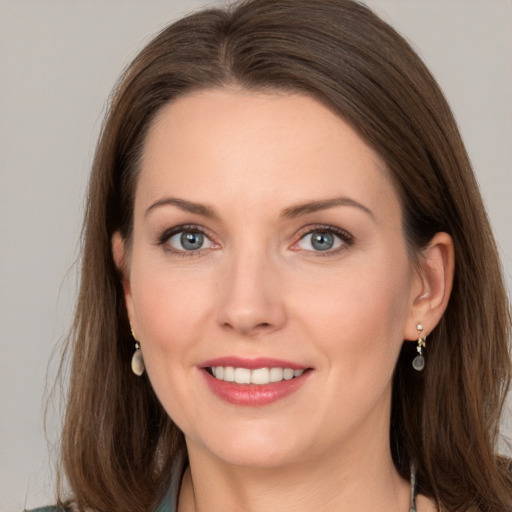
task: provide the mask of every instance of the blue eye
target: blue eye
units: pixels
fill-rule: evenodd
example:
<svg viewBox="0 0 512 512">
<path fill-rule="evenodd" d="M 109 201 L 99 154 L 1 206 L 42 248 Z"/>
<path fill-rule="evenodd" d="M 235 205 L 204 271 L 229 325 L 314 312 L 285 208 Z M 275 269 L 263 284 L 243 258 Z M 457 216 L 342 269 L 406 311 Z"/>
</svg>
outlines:
<svg viewBox="0 0 512 512">
<path fill-rule="evenodd" d="M 331 230 L 325 229 L 317 229 L 304 234 L 297 244 L 300 249 L 311 251 L 331 251 L 339 248 L 343 245 L 349 243 L 348 236 L 338 235 Z"/>
<path fill-rule="evenodd" d="M 210 248 L 214 246 L 213 242 L 204 234 L 197 230 L 192 229 L 186 230 L 182 229 L 182 230 L 171 235 L 172 236 L 165 237 L 164 243 L 170 245 L 173 250 L 182 252 L 185 251 L 190 252 Z"/>
<path fill-rule="evenodd" d="M 185 250 L 197 250 L 201 248 L 203 244 L 204 236 L 200 233 L 182 232 L 179 238 L 181 245 Z"/>
<path fill-rule="evenodd" d="M 320 251 L 332 249 L 335 243 L 335 237 L 330 233 L 313 232 L 310 236 L 310 242 L 313 248 Z"/>
</svg>

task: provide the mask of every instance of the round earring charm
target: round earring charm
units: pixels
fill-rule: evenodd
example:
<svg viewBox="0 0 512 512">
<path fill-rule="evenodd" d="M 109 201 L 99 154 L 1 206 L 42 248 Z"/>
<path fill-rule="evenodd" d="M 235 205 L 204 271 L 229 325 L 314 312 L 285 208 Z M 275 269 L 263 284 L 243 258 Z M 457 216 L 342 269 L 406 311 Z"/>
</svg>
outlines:
<svg viewBox="0 0 512 512">
<path fill-rule="evenodd" d="M 424 369 L 425 365 L 425 361 L 423 355 L 418 355 L 413 359 L 412 364 L 413 368 L 417 371 L 421 371 Z"/>
<path fill-rule="evenodd" d="M 139 343 L 136 343 L 135 346 L 136 349 L 132 357 L 131 366 L 132 372 L 136 375 L 140 377 L 145 372 L 145 367 L 143 358 Z"/>
</svg>

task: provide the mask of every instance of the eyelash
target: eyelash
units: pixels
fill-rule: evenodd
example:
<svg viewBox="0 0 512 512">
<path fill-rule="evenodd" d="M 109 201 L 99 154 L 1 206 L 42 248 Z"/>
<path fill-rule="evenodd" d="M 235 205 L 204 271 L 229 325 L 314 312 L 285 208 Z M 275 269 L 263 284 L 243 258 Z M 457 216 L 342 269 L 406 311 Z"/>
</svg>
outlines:
<svg viewBox="0 0 512 512">
<path fill-rule="evenodd" d="M 323 251 L 315 251 L 296 249 L 305 253 L 310 257 L 327 257 L 336 255 L 349 249 L 354 244 L 354 237 L 348 232 L 340 228 L 330 225 L 317 224 L 319 225 L 313 225 L 307 226 L 301 230 L 298 240 L 292 245 L 296 245 L 308 235 L 310 235 L 316 232 L 332 234 L 341 240 L 342 243 L 340 247 Z"/>
<path fill-rule="evenodd" d="M 197 225 L 191 225 L 187 224 L 173 227 L 164 231 L 157 239 L 157 245 L 162 246 L 162 247 L 169 241 L 171 237 L 182 232 L 197 233 L 201 234 L 209 240 L 211 240 L 211 236 L 201 227 Z M 202 249 L 191 251 L 175 249 L 169 245 L 163 249 L 179 257 L 191 258 L 200 256 Z"/>
<path fill-rule="evenodd" d="M 348 232 L 342 229 L 329 225 L 311 225 L 302 229 L 297 240 L 292 246 L 296 245 L 308 235 L 318 232 L 332 234 L 341 240 L 342 244 L 339 248 L 315 251 L 300 249 L 295 249 L 296 251 L 305 253 L 310 257 L 327 257 L 335 255 L 348 249 L 354 242 L 354 237 Z M 188 224 L 173 227 L 164 231 L 158 236 L 156 245 L 163 246 L 168 242 L 171 237 L 182 232 L 199 233 L 211 241 L 211 236 L 201 226 Z M 164 250 L 180 257 L 191 258 L 200 256 L 202 249 L 188 251 L 175 249 L 168 245 Z"/>
</svg>

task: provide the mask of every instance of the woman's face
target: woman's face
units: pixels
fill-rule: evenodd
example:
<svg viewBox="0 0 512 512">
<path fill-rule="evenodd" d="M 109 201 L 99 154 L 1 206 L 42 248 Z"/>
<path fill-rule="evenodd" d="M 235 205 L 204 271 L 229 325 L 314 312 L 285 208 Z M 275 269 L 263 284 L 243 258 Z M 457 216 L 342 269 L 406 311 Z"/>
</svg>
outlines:
<svg viewBox="0 0 512 512">
<path fill-rule="evenodd" d="M 186 436 L 189 451 L 229 463 L 257 467 L 266 467 L 310 460 L 326 455 L 347 454 L 363 445 L 375 450 L 387 446 L 392 374 L 407 328 L 421 320 L 412 316 L 412 305 L 421 288 L 420 279 L 410 263 L 402 231 L 399 201 L 381 160 L 346 123 L 314 99 L 298 94 L 260 93 L 224 89 L 203 91 L 180 98 L 162 109 L 147 138 L 135 198 L 133 242 L 126 259 L 125 296 L 132 327 L 141 346 L 148 375 L 162 405 Z"/>
</svg>

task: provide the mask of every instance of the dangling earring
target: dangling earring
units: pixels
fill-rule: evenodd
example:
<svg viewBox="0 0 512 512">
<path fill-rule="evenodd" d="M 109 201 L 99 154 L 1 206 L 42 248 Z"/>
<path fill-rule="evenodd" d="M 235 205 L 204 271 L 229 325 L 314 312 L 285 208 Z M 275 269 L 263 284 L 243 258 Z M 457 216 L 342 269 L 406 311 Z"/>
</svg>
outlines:
<svg viewBox="0 0 512 512">
<path fill-rule="evenodd" d="M 132 335 L 135 341 L 135 351 L 132 357 L 131 362 L 131 366 L 132 372 L 136 375 L 140 377 L 145 372 L 145 367 L 142 353 L 138 342 L 135 337 L 133 330 L 131 330 Z"/>
<path fill-rule="evenodd" d="M 423 350 L 426 346 L 426 336 L 422 337 L 423 326 L 420 322 L 417 326 L 418 333 L 417 350 L 418 354 L 413 360 L 412 364 L 413 368 L 417 371 L 423 371 L 425 364 L 425 362 L 423 354 Z"/>
</svg>

